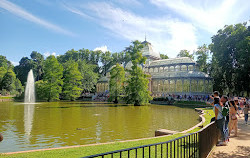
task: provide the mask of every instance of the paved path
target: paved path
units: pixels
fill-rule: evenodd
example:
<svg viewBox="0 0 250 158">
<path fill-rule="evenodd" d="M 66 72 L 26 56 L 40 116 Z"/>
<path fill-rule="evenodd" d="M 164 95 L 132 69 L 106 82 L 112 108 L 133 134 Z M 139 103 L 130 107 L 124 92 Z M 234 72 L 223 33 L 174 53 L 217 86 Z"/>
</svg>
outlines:
<svg viewBox="0 0 250 158">
<path fill-rule="evenodd" d="M 215 147 L 211 154 L 210 154 L 209 158 L 250 158 L 250 119 L 247 126 L 246 124 L 245 126 L 244 117 L 242 114 L 240 120 L 239 118 L 238 126 L 239 130 L 238 133 L 238 137 L 233 137 L 234 133 L 231 134 L 230 140 L 227 146 L 219 146 Z"/>
</svg>

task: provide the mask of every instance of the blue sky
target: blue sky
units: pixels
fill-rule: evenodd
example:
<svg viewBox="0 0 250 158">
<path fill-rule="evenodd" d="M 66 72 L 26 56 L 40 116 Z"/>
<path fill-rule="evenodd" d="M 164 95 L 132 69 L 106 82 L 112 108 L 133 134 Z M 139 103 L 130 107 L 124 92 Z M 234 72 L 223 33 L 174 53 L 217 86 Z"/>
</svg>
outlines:
<svg viewBox="0 0 250 158">
<path fill-rule="evenodd" d="M 171 57 L 175 57 L 181 49 L 186 49 L 192 51 L 196 49 L 199 45 L 211 43 L 211 36 L 216 34 L 217 30 L 224 26 L 250 20 L 250 1 L 246 0 L 218 0 L 214 1 L 208 0 L 110 0 L 103 1 L 99 0 L 0 0 L 0 54 L 5 56 L 16 65 L 22 57 L 29 56 L 32 51 L 37 51 L 46 56 L 53 54 L 58 55 L 63 54 L 68 50 L 73 49 L 77 50 L 83 48 L 92 50 L 99 49 L 104 51 L 119 52 L 129 45 L 131 41 L 137 39 L 143 41 L 146 33 L 148 41 L 153 44 L 155 51 L 165 54 Z"/>
</svg>

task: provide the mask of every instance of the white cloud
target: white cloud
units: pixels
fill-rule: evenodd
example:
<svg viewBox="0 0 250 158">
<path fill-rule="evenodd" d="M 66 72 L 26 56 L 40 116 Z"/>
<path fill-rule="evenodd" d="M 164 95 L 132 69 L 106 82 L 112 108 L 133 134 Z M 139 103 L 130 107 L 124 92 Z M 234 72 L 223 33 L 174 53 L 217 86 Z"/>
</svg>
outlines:
<svg viewBox="0 0 250 158">
<path fill-rule="evenodd" d="M 15 66 L 19 65 L 19 62 L 11 61 L 11 63 Z"/>
<path fill-rule="evenodd" d="M 32 22 L 40 25 L 45 27 L 46 28 L 50 30 L 52 30 L 59 33 L 63 33 L 63 34 L 71 36 L 76 36 L 73 33 L 58 26 L 51 23 L 47 21 L 37 17 L 20 7 L 6 0 L 0 0 L 0 8 L 2 8 L 6 10 L 15 15 Z"/>
<path fill-rule="evenodd" d="M 182 16 L 186 18 L 190 21 L 196 26 L 213 34 L 214 34 L 218 31 L 216 30 L 223 28 L 225 24 L 226 25 L 238 23 L 249 19 L 242 19 L 242 17 L 245 17 L 250 18 L 246 16 L 241 15 L 245 14 L 249 15 L 250 5 L 250 3 L 249 3 L 244 0 L 227 0 L 217 1 L 205 0 L 198 2 L 199 1 L 171 0 L 150 0 L 152 4 L 156 5 L 160 8 L 166 9 L 170 9 L 174 11 Z"/>
<path fill-rule="evenodd" d="M 149 18 L 137 15 L 125 10 L 118 8 L 113 5 L 109 3 L 100 2 L 98 3 L 91 3 L 86 7 L 84 12 L 93 17 L 94 17 L 96 22 L 109 30 L 113 33 L 118 37 L 127 39 L 128 41 L 135 40 L 143 40 L 146 32 L 148 41 L 149 41 L 162 53 L 167 53 L 170 57 L 174 57 L 178 54 L 181 49 L 187 49 L 191 51 L 197 47 L 197 41 L 195 31 L 195 27 L 190 23 L 182 22 L 176 19 L 171 18 L 167 17 L 161 17 Z"/>
<path fill-rule="evenodd" d="M 78 15 L 88 19 L 92 19 L 92 17 L 91 17 L 79 10 L 75 8 L 64 3 L 61 3 L 62 6 L 67 10 Z"/>
<path fill-rule="evenodd" d="M 106 45 L 103 46 L 99 47 L 97 47 L 93 50 L 95 51 L 100 50 L 100 51 L 105 52 L 109 51 Z"/>
<path fill-rule="evenodd" d="M 44 56 L 47 57 L 51 55 L 58 56 L 56 53 L 57 52 L 51 52 L 53 53 L 47 52 L 46 53 L 45 51 Z"/>
</svg>

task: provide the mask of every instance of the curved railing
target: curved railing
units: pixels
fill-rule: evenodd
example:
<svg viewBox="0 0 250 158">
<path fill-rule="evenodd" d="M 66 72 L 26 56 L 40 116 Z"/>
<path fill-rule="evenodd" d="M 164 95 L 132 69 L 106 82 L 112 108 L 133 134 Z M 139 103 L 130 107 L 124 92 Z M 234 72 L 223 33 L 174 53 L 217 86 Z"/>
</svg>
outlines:
<svg viewBox="0 0 250 158">
<path fill-rule="evenodd" d="M 217 142 L 218 138 L 218 132 L 216 128 L 215 122 L 213 122 L 208 125 L 199 131 L 194 133 L 188 134 L 184 136 L 171 140 L 164 142 L 146 145 L 135 147 L 124 149 L 98 154 L 84 157 L 84 158 L 105 157 L 121 157 L 119 158 L 126 157 L 126 158 L 133 157 L 150 157 L 173 158 L 171 157 L 177 158 L 184 157 L 201 158 L 205 158 L 209 154 L 213 147 Z"/>
</svg>

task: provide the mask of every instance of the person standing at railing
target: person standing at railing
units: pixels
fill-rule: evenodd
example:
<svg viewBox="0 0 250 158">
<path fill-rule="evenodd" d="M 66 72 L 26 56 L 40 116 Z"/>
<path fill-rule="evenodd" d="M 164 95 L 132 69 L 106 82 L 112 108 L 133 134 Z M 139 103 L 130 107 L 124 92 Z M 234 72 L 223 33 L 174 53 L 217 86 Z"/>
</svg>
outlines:
<svg viewBox="0 0 250 158">
<path fill-rule="evenodd" d="M 239 117 L 238 110 L 238 108 L 237 103 L 238 103 L 236 99 L 234 100 L 232 100 L 228 103 L 230 103 L 229 116 L 229 136 L 231 133 L 233 129 L 234 131 L 235 136 L 237 136 L 238 128 L 238 122 L 237 113 Z"/>
<path fill-rule="evenodd" d="M 209 97 L 214 100 L 210 105 L 214 106 L 213 107 L 213 108 L 215 115 L 215 119 L 216 125 L 220 133 L 220 142 L 216 145 L 220 146 L 224 145 L 223 146 L 227 145 L 225 137 L 224 127 L 225 125 L 225 118 L 222 114 L 222 107 L 220 101 L 219 94 L 220 93 L 216 91 L 212 94 L 214 95 Z"/>
</svg>

